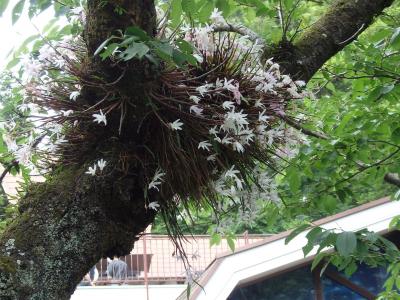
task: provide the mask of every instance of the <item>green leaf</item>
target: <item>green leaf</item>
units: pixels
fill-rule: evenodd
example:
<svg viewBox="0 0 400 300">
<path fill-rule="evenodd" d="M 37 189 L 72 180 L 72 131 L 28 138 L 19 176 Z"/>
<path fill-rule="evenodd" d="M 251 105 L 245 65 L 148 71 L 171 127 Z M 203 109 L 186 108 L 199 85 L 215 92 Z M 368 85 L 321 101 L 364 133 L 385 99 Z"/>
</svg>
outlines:
<svg viewBox="0 0 400 300">
<path fill-rule="evenodd" d="M 329 265 L 331 261 L 332 257 L 327 261 L 326 261 L 321 269 L 320 274 L 320 276 L 321 278 L 326 269 Z"/>
<path fill-rule="evenodd" d="M 98 55 L 106 46 L 111 40 L 115 38 L 115 36 L 112 36 L 110 37 L 103 42 L 96 50 L 94 53 L 94 56 Z"/>
<path fill-rule="evenodd" d="M 355 233 L 353 232 L 342 232 L 337 235 L 336 243 L 336 247 L 340 255 L 347 257 L 351 254 L 353 253 L 357 246 L 357 238 Z"/>
<path fill-rule="evenodd" d="M 368 232 L 370 231 L 366 232 L 364 238 L 365 236 L 365 239 L 372 243 L 374 243 L 378 240 L 379 236 L 379 235 L 373 232 Z"/>
<path fill-rule="evenodd" d="M 6 66 L 6 69 L 9 70 L 16 66 L 20 61 L 21 60 L 17 57 L 15 57 L 9 61 Z"/>
<path fill-rule="evenodd" d="M 214 8 L 214 4 L 213 1 L 207 1 L 201 8 L 199 11 L 198 16 L 199 21 L 202 22 L 207 22 L 209 19 L 212 12 Z"/>
<path fill-rule="evenodd" d="M 394 88 L 394 85 L 392 84 L 390 85 L 386 85 L 381 88 L 380 94 L 383 95 L 390 93 Z"/>
<path fill-rule="evenodd" d="M 336 239 L 337 235 L 329 231 L 324 231 L 319 237 L 321 241 L 319 244 L 319 247 L 317 251 L 318 253 L 324 249 L 324 248 L 333 246 L 336 242 Z"/>
<path fill-rule="evenodd" d="M 306 255 L 309 254 L 309 253 L 313 248 L 314 247 L 313 243 L 309 242 L 302 248 L 304 256 L 308 256 Z"/>
<path fill-rule="evenodd" d="M 298 192 L 299 189 L 301 185 L 301 181 L 300 179 L 298 169 L 293 166 L 292 166 L 287 169 L 287 179 L 289 183 L 290 190 L 294 193 Z"/>
<path fill-rule="evenodd" d="M 223 12 L 224 15 L 228 15 L 231 9 L 230 5 L 228 0 L 217 0 L 215 5 L 219 10 Z"/>
<path fill-rule="evenodd" d="M 171 4 L 171 8 L 169 17 L 171 21 L 171 25 L 176 28 L 179 24 L 181 20 L 182 12 L 181 0 L 172 0 Z"/>
<path fill-rule="evenodd" d="M 20 17 L 24 7 L 25 1 L 26 0 L 20 0 L 14 7 L 12 11 L 12 23 L 13 25 L 17 22 Z"/>
<path fill-rule="evenodd" d="M 221 234 L 215 232 L 215 233 L 212 234 L 210 238 L 210 247 L 214 245 L 219 245 L 222 239 Z"/>
<path fill-rule="evenodd" d="M 196 10 L 196 5 L 195 0 L 181 0 L 181 5 L 183 12 L 184 12 L 189 16 L 193 16 L 195 14 Z"/>
<path fill-rule="evenodd" d="M 157 50 L 161 52 L 165 55 L 171 59 L 172 59 L 173 53 L 174 48 L 168 43 L 158 42 L 154 42 L 153 44 Z"/>
<path fill-rule="evenodd" d="M 182 66 L 187 60 L 187 55 L 179 51 L 174 49 L 173 52 L 173 56 L 172 58 L 174 62 L 175 62 L 177 66 Z"/>
<path fill-rule="evenodd" d="M 397 246 L 394 243 L 383 237 L 379 236 L 378 239 L 383 243 L 386 248 L 387 251 L 392 251 L 397 252 L 398 250 Z"/>
<path fill-rule="evenodd" d="M 398 229 L 400 224 L 400 216 L 396 216 L 390 221 L 389 226 L 389 228 L 392 229 Z"/>
<path fill-rule="evenodd" d="M 0 0 L 0 17 L 1 17 L 8 5 L 9 1 L 10 0 Z"/>
<path fill-rule="evenodd" d="M 309 224 L 303 224 L 293 230 L 286 238 L 285 240 L 285 244 L 287 244 L 298 235 L 309 227 Z"/>
<path fill-rule="evenodd" d="M 391 137 L 392 141 L 396 143 L 396 144 L 400 144 L 400 127 L 396 128 L 396 129 L 392 131 Z"/>
<path fill-rule="evenodd" d="M 159 62 L 158 58 L 153 55 L 149 53 L 148 53 L 144 55 L 146 56 L 145 57 L 152 63 L 157 66 L 159 66 L 160 62 Z"/>
<path fill-rule="evenodd" d="M 392 47 L 396 47 L 400 46 L 400 27 L 399 27 L 395 29 L 392 36 L 391 35 L 390 44 Z"/>
<path fill-rule="evenodd" d="M 142 43 L 132 43 L 126 50 L 121 53 L 121 57 L 126 61 L 132 59 L 136 57 L 140 59 L 143 58 L 144 55 L 148 53 L 150 49 L 146 44 Z"/>
<path fill-rule="evenodd" d="M 105 51 L 103 51 L 100 55 L 100 57 L 104 60 L 109 57 L 113 55 L 116 49 L 118 49 L 119 45 L 116 43 L 112 43 L 106 47 Z"/>
<path fill-rule="evenodd" d="M 328 195 L 322 199 L 322 205 L 325 210 L 329 213 L 331 213 L 335 211 L 337 205 L 337 201 L 335 197 Z"/>
<path fill-rule="evenodd" d="M 320 234 L 323 230 L 321 227 L 315 227 L 309 231 L 306 236 L 309 241 L 314 242 L 316 239 Z"/>
<path fill-rule="evenodd" d="M 186 54 L 193 54 L 193 46 L 189 43 L 186 41 L 182 39 L 177 39 L 175 44 L 176 44 L 181 51 Z"/>
<path fill-rule="evenodd" d="M 235 250 L 235 242 L 233 238 L 229 236 L 227 238 L 227 243 L 231 251 L 234 252 Z"/>
<path fill-rule="evenodd" d="M 341 202 L 344 203 L 346 199 L 346 193 L 345 191 L 341 189 L 337 189 L 336 192 L 336 194 Z"/>
<path fill-rule="evenodd" d="M 150 38 L 145 31 L 140 28 L 135 26 L 130 26 L 132 27 L 128 27 L 125 32 L 125 35 L 131 36 L 135 36 L 139 38 L 142 41 L 146 41 L 150 40 Z"/>
<path fill-rule="evenodd" d="M 344 271 L 346 276 L 350 277 L 357 269 L 358 268 L 357 264 L 353 261 L 348 265 L 347 265 Z"/>
<path fill-rule="evenodd" d="M 390 277 L 385 281 L 384 285 L 387 291 L 392 290 L 395 283 L 395 279 L 394 277 Z"/>
<path fill-rule="evenodd" d="M 139 37 L 135 36 L 129 36 L 131 37 L 124 38 L 124 40 L 118 45 L 121 47 L 127 47 L 132 43 L 136 41 L 139 41 L 140 40 Z"/>
<path fill-rule="evenodd" d="M 30 0 L 29 6 L 28 13 L 29 18 L 33 18 L 34 16 L 39 14 L 46 9 L 52 5 L 52 1 L 50 0 Z"/>
<path fill-rule="evenodd" d="M 329 254 L 324 252 L 320 252 L 322 253 L 318 253 L 315 257 L 312 263 L 311 267 L 311 271 L 312 271 L 318 266 L 322 259 L 326 257 L 327 256 L 329 256 Z"/>
<path fill-rule="evenodd" d="M 284 0 L 283 3 L 284 3 L 284 7 L 288 10 L 292 8 L 293 4 L 293 0 Z"/>
</svg>

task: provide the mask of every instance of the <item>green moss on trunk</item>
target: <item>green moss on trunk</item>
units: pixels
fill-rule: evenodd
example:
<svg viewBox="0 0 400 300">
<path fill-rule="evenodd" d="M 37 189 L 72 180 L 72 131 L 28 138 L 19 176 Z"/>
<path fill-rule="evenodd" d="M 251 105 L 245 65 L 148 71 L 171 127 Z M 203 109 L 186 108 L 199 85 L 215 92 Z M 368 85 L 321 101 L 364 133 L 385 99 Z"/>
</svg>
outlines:
<svg viewBox="0 0 400 300">
<path fill-rule="evenodd" d="M 34 185 L 21 203 L 20 216 L 7 229 L 0 240 L 0 269 L 2 270 L 0 280 L 0 300 L 15 293 L 19 296 L 11 299 L 40 299 L 57 300 L 68 299 L 84 275 L 101 257 L 126 254 L 130 252 L 139 233 L 143 231 L 154 218 L 154 212 L 146 210 L 144 201 L 141 189 L 142 184 L 135 178 L 114 173 L 107 177 L 97 178 L 84 174 L 84 170 L 71 167 L 54 175 L 51 181 Z"/>
<path fill-rule="evenodd" d="M 392 4 L 394 0 L 337 0 L 331 6 L 324 16 L 304 32 L 300 38 L 293 44 L 287 43 L 281 43 L 271 52 L 265 55 L 269 57 L 274 57 L 276 62 L 280 63 L 286 73 L 290 74 L 296 79 L 300 79 L 308 81 L 323 64 L 347 45 L 357 38 L 372 22 L 374 17 L 382 13 L 384 9 Z"/>
</svg>

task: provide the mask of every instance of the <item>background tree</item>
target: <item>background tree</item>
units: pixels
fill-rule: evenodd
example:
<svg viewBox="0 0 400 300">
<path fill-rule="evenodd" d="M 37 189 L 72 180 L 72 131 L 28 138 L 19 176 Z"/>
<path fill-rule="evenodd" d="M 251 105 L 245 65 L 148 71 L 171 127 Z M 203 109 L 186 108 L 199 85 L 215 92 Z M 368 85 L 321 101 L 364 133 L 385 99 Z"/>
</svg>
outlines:
<svg viewBox="0 0 400 300">
<path fill-rule="evenodd" d="M 66 109 L 56 120 L 65 125 L 63 131 L 68 137 L 68 143 L 58 146 L 59 156 L 46 167 L 50 170 L 45 183 L 31 185 L 19 205 L 19 213 L 2 234 L 0 241 L 0 296 L 11 299 L 68 299 L 85 273 L 102 256 L 122 255 L 129 252 L 138 236 L 154 219 L 158 206 L 174 235 L 180 232 L 176 225 L 177 209 L 175 194 L 190 195 L 198 202 L 210 176 L 209 169 L 201 168 L 200 154 L 187 157 L 175 157 L 164 145 L 173 145 L 176 141 L 161 142 L 164 130 L 143 119 L 152 108 L 148 101 L 148 91 L 159 91 L 161 84 L 166 91 L 165 71 L 172 65 L 192 65 L 193 71 L 198 68 L 192 52 L 182 40 L 173 45 L 160 39 L 160 33 L 153 1 L 92 1 L 87 2 L 86 25 L 82 32 L 83 43 L 65 47 L 77 54 L 79 64 L 67 60 L 67 72 L 79 79 L 80 92 L 73 94 L 77 82 L 62 76 L 57 88 L 46 94 L 26 86 L 27 92 L 43 100 L 52 99 L 50 106 L 46 101 L 39 102 L 42 106 L 59 111 L 66 108 L 64 100 L 69 97 L 76 98 L 69 109 L 80 113 L 81 122 L 74 127 L 66 121 L 70 115 Z M 339 198 L 348 196 L 350 190 L 342 184 L 359 174 L 379 168 L 379 177 L 387 175 L 382 170 L 396 172 L 384 164 L 397 155 L 398 148 L 395 143 L 375 138 L 374 133 L 366 140 L 348 124 L 353 117 L 364 113 L 362 109 L 348 112 L 348 117 L 340 118 L 331 113 L 339 108 L 327 104 L 323 111 L 324 128 L 315 128 L 303 131 L 318 139 L 314 148 L 303 146 L 298 163 L 294 163 L 283 173 L 288 182 L 282 182 L 283 190 L 287 186 L 285 197 L 292 199 L 293 203 L 286 203 L 289 209 L 305 197 L 310 206 L 319 205 L 312 193 L 297 195 L 301 187 L 315 186 L 323 192 L 334 191 Z M 315 24 L 315 15 L 308 20 L 312 25 L 300 33 L 294 19 L 299 2 L 285 1 L 278 4 L 278 25 L 282 28 L 281 41 L 275 45 L 269 44 L 253 32 L 242 26 L 222 23 L 215 27 L 215 31 L 244 33 L 263 47 L 264 60 L 272 57 L 280 64 L 282 72 L 291 75 L 293 79 L 309 80 L 329 59 L 358 37 L 392 1 L 334 1 L 326 13 Z M 178 26 L 182 17 L 202 22 L 207 21 L 216 4 L 227 16 L 239 12 L 242 20 L 255 14 L 262 16 L 277 14 L 276 8 L 260 1 L 243 1 L 243 12 L 233 9 L 230 1 L 174 1 L 165 4 L 173 27 Z M 382 79 L 384 83 L 365 81 L 363 86 L 356 86 L 363 91 L 376 87 L 376 98 L 382 99 L 395 91 L 396 76 L 394 70 L 386 69 L 385 77 L 381 72 L 361 75 Z M 349 175 L 341 180 L 343 170 L 332 171 L 322 167 L 340 161 L 340 157 L 351 158 L 360 169 L 344 168 Z M 359 160 L 354 155 L 354 146 L 361 147 L 366 144 L 381 149 L 382 153 L 370 151 L 373 156 Z M 332 75 L 330 70 L 324 70 L 327 83 L 336 93 L 335 80 L 341 77 L 359 77 L 339 70 Z M 300 121 L 282 114 L 276 108 L 270 110 L 270 117 L 283 119 L 288 125 L 301 129 Z M 243 166 L 241 174 L 252 175 L 246 168 L 253 162 L 248 156 L 236 158 L 233 151 L 231 156 L 223 157 L 230 162 L 240 162 Z M 323 182 L 310 184 L 308 179 L 323 173 L 336 175 Z M 332 129 L 341 135 L 345 129 L 357 134 L 336 139 L 330 129 L 340 120 L 340 125 Z M 31 7 L 32 14 L 51 4 L 35 2 Z M 337 200 L 325 196 L 321 206 L 331 208 Z M 296 175 L 299 166 L 310 172 L 306 178 Z M 310 100 L 303 104 L 310 111 L 320 109 Z M 394 30 L 388 46 L 396 46 L 398 33 Z M 178 139 L 182 148 L 187 150 L 189 137 Z M 13 10 L 16 17 L 25 3 L 21 0 Z M 181 125 L 171 119 L 170 127 L 178 132 Z M 380 70 L 386 67 L 374 64 L 367 72 Z M 161 171 L 158 166 L 181 162 Z M 79 26 L 75 25 L 64 30 L 79 32 Z M 30 145 L 41 143 L 41 136 L 37 136 Z M 302 155 L 314 159 L 306 165 Z M 304 1 L 304 11 L 311 7 L 309 1 Z M 378 121 L 385 135 L 385 121 Z M 390 105 L 385 102 L 380 108 L 385 111 Z M 260 158 L 256 148 L 251 148 L 256 158 Z M 14 129 L 23 135 L 23 126 Z M 362 101 L 359 95 L 354 95 L 354 101 Z M 66 8 L 57 3 L 58 12 Z M 179 175 L 184 169 L 188 178 Z M 396 138 L 394 127 L 389 133 Z M 182 202 L 187 205 L 194 205 L 192 201 Z M 367 128 L 372 124 L 359 122 Z M 120 54 L 119 60 L 114 59 L 116 53 Z M 156 112 L 150 118 L 158 119 Z M 193 149 L 192 154 L 199 154 L 198 150 Z M 164 178 L 169 184 L 161 185 Z M 388 145 L 384 151 L 380 144 Z M 93 122 L 93 116 L 101 126 Z M 330 93 L 324 89 L 325 97 Z M 221 163 L 226 168 L 230 165 Z"/>
</svg>

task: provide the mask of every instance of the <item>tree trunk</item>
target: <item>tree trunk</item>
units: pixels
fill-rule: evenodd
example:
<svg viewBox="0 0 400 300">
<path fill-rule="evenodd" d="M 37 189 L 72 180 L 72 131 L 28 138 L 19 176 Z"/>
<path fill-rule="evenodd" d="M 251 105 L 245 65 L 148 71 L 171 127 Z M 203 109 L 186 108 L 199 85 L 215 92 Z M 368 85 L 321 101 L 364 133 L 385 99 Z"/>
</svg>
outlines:
<svg viewBox="0 0 400 300">
<path fill-rule="evenodd" d="M 110 162 L 120 159 L 116 150 L 124 148 L 122 139 L 116 137 L 113 142 L 109 140 L 99 141 L 85 157 L 79 158 L 80 165 L 60 166 L 47 182 L 33 184 L 19 204 L 20 215 L 16 219 L 7 229 L 0 239 L 0 299 L 62 300 L 69 299 L 77 285 L 88 271 L 101 257 L 129 254 L 140 233 L 154 220 L 155 210 L 147 209 L 144 194 L 146 187 L 141 165 L 134 163 L 125 170 L 119 170 L 116 166 L 105 175 L 91 176 L 85 173 L 87 165 L 91 164 L 104 153 L 104 158 Z M 101 0 L 88 0 L 87 22 L 84 35 L 89 61 L 87 69 L 107 82 L 114 81 L 121 73 L 121 68 L 125 69 L 125 77 L 118 83 L 121 93 L 130 94 L 133 90 L 138 99 L 145 88 L 144 82 L 152 75 L 147 69 L 148 65 L 144 62 L 133 61 L 125 65 L 113 65 L 92 55 L 100 44 L 118 29 L 124 29 L 130 26 L 138 26 L 147 31 L 149 35 L 154 34 L 156 23 L 154 2 L 146 0 L 115 0 L 105 2 Z M 90 106 L 104 97 L 97 87 L 83 86 L 81 92 L 82 96 L 79 100 Z M 152 195 L 152 201 L 157 201 L 160 196 Z M 122 9 L 124 13 L 119 15 L 116 8 Z"/>
<path fill-rule="evenodd" d="M 93 154 L 83 159 L 81 166 L 65 166 L 54 173 L 47 182 L 33 184 L 20 204 L 20 214 L 0 238 L 0 299 L 9 300 L 19 299 L 48 300 L 59 300 L 68 299 L 81 279 L 96 262 L 103 256 L 121 255 L 129 253 L 138 235 L 154 220 L 155 212 L 145 208 L 143 169 L 139 163 L 127 172 L 115 170 L 106 175 L 98 177 L 85 174 L 85 166 L 93 162 Z M 393 1 L 386 0 L 356 0 L 346 1 L 342 0 L 336 2 L 325 18 L 309 29 L 303 37 L 288 52 L 291 59 L 284 67 L 298 78 L 309 79 L 322 64 L 350 41 L 344 41 L 352 36 L 362 23 L 366 28 L 376 14 Z M 98 46 L 116 30 L 134 25 L 139 26 L 151 34 L 155 33 L 155 11 L 153 1 L 147 0 L 89 0 L 87 23 L 84 34 L 89 56 L 89 68 L 110 82 L 118 77 L 118 68 L 100 60 L 92 55 Z M 133 61 L 126 65 L 126 74 L 118 84 L 127 93 L 135 93 L 139 95 L 146 87 L 146 83 L 150 76 L 154 76 L 144 62 Z M 82 92 L 84 100 L 102 99 L 92 87 L 83 87 Z M 349 14 L 348 2 L 371 10 L 360 10 L 356 6 L 354 14 Z M 281 48 L 276 53 L 279 62 L 287 62 Z M 112 148 L 102 149 L 107 145 L 106 140 L 96 151 L 105 153 Z M 119 15 L 116 8 L 123 8 L 125 14 Z M 347 16 L 345 21 L 341 22 L 338 17 Z M 337 18 L 334 24 L 332 18 Z"/>
<path fill-rule="evenodd" d="M 32 186 L 29 192 L 20 204 L 20 215 L 0 239 L 0 299 L 17 299 L 58 300 L 69 299 L 76 286 L 92 266 L 103 256 L 123 255 L 129 253 L 137 237 L 154 219 L 154 211 L 144 209 L 143 190 L 136 188 L 142 186 L 137 177 L 122 176 L 114 173 L 105 178 L 99 178 L 86 175 L 83 170 L 70 167 L 64 170 L 45 183 L 39 183 Z"/>
</svg>

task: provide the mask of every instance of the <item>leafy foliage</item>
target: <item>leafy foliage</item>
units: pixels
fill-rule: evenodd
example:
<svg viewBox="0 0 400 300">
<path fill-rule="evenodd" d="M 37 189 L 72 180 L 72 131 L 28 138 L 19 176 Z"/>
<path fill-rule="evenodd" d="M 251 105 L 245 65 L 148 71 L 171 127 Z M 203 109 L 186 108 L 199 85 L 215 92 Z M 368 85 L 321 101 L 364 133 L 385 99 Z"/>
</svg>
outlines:
<svg viewBox="0 0 400 300">
<path fill-rule="evenodd" d="M 193 55 L 193 46 L 181 38 L 174 41 L 174 45 L 171 44 L 171 40 L 167 39 L 155 39 L 148 36 L 146 32 L 137 27 L 130 27 L 126 29 L 125 33 L 118 36 L 113 35 L 99 46 L 94 55 L 100 54 L 100 55 L 103 60 L 114 56 L 124 61 L 131 60 L 135 58 L 140 59 L 144 57 L 158 66 L 160 63 L 160 59 L 165 62 L 172 63 L 178 66 L 182 66 L 188 63 L 193 65 L 197 65 L 197 61 Z"/>
</svg>

